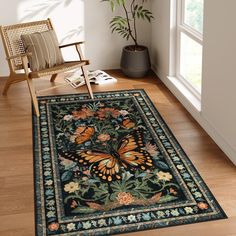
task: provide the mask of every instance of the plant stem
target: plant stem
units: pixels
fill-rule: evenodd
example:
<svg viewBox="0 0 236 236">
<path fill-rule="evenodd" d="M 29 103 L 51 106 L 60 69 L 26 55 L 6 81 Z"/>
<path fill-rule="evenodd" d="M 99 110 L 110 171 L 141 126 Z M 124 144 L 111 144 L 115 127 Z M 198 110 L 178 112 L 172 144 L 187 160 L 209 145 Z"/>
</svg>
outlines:
<svg viewBox="0 0 236 236">
<path fill-rule="evenodd" d="M 135 34 L 134 36 L 136 40 L 136 46 L 138 46 L 137 39 L 137 33 L 136 22 L 136 18 L 135 14 L 134 9 L 135 0 L 133 0 L 131 4 L 131 9 L 133 20 L 133 26 Z"/>
<path fill-rule="evenodd" d="M 130 24 L 129 19 L 128 11 L 127 10 L 124 3 L 123 5 L 122 3 L 125 12 L 128 26 L 129 33 L 135 44 L 135 46 L 138 46 L 136 38 L 133 36 Z"/>
</svg>

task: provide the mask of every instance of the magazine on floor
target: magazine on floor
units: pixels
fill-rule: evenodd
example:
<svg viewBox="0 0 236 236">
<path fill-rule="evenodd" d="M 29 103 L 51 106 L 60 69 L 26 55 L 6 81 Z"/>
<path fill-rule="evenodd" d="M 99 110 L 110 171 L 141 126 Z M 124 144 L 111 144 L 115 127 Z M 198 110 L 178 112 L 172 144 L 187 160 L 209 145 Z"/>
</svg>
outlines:
<svg viewBox="0 0 236 236">
<path fill-rule="evenodd" d="M 117 82 L 117 79 L 111 76 L 105 72 L 101 70 L 96 70 L 94 71 L 90 71 L 88 72 L 88 76 L 90 83 L 99 85 L 106 84 L 114 82 Z M 74 74 L 65 78 L 65 81 L 70 84 L 73 88 L 77 88 L 81 86 L 85 85 L 84 77 L 80 74 L 77 72 L 74 73 Z"/>
</svg>

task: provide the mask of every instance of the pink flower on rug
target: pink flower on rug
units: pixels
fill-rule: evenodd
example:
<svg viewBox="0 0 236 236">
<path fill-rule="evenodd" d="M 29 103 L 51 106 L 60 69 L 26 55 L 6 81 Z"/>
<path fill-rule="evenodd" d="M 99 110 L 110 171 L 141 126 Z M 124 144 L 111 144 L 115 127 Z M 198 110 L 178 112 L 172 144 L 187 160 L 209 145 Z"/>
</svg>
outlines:
<svg viewBox="0 0 236 236">
<path fill-rule="evenodd" d="M 154 144 L 153 146 L 149 141 L 147 144 L 146 142 L 145 148 L 148 153 L 153 156 L 157 155 L 158 151 L 157 153 L 157 146 Z"/>
<path fill-rule="evenodd" d="M 58 230 L 59 226 L 59 224 L 54 222 L 50 224 L 49 224 L 48 228 L 50 231 L 54 231 Z"/>
<path fill-rule="evenodd" d="M 73 161 L 66 159 L 62 157 L 59 157 L 59 158 L 61 162 L 60 164 L 65 166 L 66 167 L 74 163 L 73 162 Z"/>
<path fill-rule="evenodd" d="M 96 138 L 102 142 L 104 142 L 110 140 L 110 138 L 111 138 L 109 134 L 102 134 L 104 133 L 101 134 Z"/>
<path fill-rule="evenodd" d="M 208 209 L 208 205 L 207 204 L 203 202 L 199 202 L 197 205 L 201 210 L 205 210 Z"/>
<path fill-rule="evenodd" d="M 127 116 L 125 115 L 129 114 L 129 112 L 125 110 L 121 110 L 119 111 L 122 116 Z"/>
<path fill-rule="evenodd" d="M 133 202 L 134 202 L 133 196 L 129 193 L 125 192 L 120 192 L 119 194 L 118 192 L 117 198 L 116 198 L 121 205 L 129 205 Z"/>
<path fill-rule="evenodd" d="M 98 112 L 97 111 L 98 118 L 103 119 L 109 118 L 110 116 L 114 118 L 117 118 L 120 114 L 119 110 L 118 110 L 114 108 L 100 108 Z"/>
<path fill-rule="evenodd" d="M 94 116 L 94 112 L 88 108 L 82 108 L 81 110 L 77 111 L 73 111 L 72 114 L 74 118 L 74 119 L 78 120 L 79 119 L 86 119 L 86 118 Z"/>
</svg>

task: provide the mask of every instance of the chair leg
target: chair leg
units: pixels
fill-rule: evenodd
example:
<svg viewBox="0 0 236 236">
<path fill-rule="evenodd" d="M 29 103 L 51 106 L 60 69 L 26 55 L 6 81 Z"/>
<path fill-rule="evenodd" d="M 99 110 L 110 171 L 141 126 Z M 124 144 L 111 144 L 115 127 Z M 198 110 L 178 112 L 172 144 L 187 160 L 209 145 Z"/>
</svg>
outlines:
<svg viewBox="0 0 236 236">
<path fill-rule="evenodd" d="M 50 82 L 54 82 L 58 74 L 53 74 L 51 77 Z"/>
<path fill-rule="evenodd" d="M 1 94 L 6 95 L 7 93 L 7 92 L 14 80 L 14 78 L 10 75 L 5 83 L 3 91 L 3 93 Z"/>
<path fill-rule="evenodd" d="M 33 84 L 32 79 L 28 78 L 27 77 L 27 81 L 30 93 L 34 108 L 35 113 L 38 118 L 40 115 L 39 110 L 38 103 L 35 90 Z"/>
<path fill-rule="evenodd" d="M 90 82 L 86 71 L 83 66 L 81 68 L 85 81 L 89 94 L 91 99 L 95 99 L 94 98 Z"/>
</svg>

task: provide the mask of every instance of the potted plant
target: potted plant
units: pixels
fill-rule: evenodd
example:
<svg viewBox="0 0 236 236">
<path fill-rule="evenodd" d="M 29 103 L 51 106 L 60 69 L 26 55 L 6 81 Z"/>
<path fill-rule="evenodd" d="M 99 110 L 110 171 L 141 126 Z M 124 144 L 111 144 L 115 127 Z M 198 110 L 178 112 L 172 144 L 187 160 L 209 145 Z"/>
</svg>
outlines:
<svg viewBox="0 0 236 236">
<path fill-rule="evenodd" d="M 138 42 L 137 23 L 138 20 L 146 20 L 150 23 L 153 18 L 152 13 L 148 10 L 144 8 L 144 2 L 147 0 L 102 0 L 110 3 L 112 11 L 115 11 L 116 7 L 121 7 L 123 10 L 123 15 L 116 16 L 112 19 L 110 23 L 110 27 L 113 33 L 114 31 L 127 40 L 132 39 L 133 43 L 132 45 L 125 46 L 123 49 L 121 59 L 121 68 L 124 74 L 130 77 L 143 77 L 149 71 L 151 66 L 150 61 L 149 53 L 147 47 L 139 44 Z"/>
</svg>

